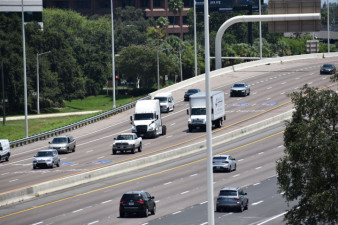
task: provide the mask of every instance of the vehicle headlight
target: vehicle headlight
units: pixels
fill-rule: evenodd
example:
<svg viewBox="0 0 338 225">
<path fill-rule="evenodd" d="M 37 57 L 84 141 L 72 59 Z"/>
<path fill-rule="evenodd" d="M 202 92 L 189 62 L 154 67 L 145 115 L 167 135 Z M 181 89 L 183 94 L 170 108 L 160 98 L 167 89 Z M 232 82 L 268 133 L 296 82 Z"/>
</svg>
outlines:
<svg viewBox="0 0 338 225">
<path fill-rule="evenodd" d="M 154 128 L 151 124 L 148 128 L 149 131 L 153 131 L 154 129 Z"/>
<path fill-rule="evenodd" d="M 132 126 L 132 132 L 136 132 L 136 126 Z"/>
<path fill-rule="evenodd" d="M 45 161 L 50 162 L 53 160 L 50 158 Z"/>
</svg>

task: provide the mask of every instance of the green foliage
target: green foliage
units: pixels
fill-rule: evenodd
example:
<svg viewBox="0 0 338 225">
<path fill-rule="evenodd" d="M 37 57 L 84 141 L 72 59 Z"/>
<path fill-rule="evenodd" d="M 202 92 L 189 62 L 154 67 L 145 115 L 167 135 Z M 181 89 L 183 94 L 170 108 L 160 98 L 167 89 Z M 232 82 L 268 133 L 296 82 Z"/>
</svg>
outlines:
<svg viewBox="0 0 338 225">
<path fill-rule="evenodd" d="M 338 148 L 338 133 L 337 129 L 338 117 L 338 95 L 335 91 L 329 90 L 318 90 L 305 85 L 300 92 L 295 92 L 290 95 L 295 108 L 291 121 L 286 122 L 286 129 L 284 134 L 285 156 L 277 162 L 278 183 L 280 191 L 285 192 L 284 196 L 287 202 L 297 200 L 298 203 L 286 214 L 286 219 L 288 224 L 317 224 L 318 221 L 330 224 L 337 224 L 338 220 L 337 208 L 338 196 L 338 184 L 337 180 L 338 164 L 337 150 Z"/>
</svg>

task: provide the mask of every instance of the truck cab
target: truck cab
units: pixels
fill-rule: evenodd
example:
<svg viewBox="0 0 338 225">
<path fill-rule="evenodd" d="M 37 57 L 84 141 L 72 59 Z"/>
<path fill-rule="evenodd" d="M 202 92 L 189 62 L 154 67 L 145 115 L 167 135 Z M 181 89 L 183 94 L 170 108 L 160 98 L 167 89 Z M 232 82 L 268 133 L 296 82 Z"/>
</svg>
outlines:
<svg viewBox="0 0 338 225">
<path fill-rule="evenodd" d="M 132 132 L 137 134 L 138 137 L 147 137 L 154 138 L 160 135 L 166 135 L 166 126 L 162 124 L 161 113 L 160 107 L 159 100 L 155 99 L 156 100 L 141 100 L 136 103 L 135 107 L 134 118 L 132 116 L 130 117 L 132 126 Z"/>
</svg>

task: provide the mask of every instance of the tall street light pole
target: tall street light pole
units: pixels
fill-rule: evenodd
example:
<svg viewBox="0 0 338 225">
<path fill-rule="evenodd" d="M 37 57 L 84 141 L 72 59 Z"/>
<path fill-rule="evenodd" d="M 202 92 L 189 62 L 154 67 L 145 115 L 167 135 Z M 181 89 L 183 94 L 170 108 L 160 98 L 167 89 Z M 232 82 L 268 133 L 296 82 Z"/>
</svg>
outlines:
<svg viewBox="0 0 338 225">
<path fill-rule="evenodd" d="M 168 48 L 164 49 L 161 49 L 163 50 L 157 49 L 156 51 L 157 65 L 157 84 L 158 88 L 157 88 L 159 91 L 160 87 L 160 83 L 159 68 L 159 52 L 161 52 L 170 49 Z"/>
<path fill-rule="evenodd" d="M 330 51 L 330 38 L 329 23 L 329 0 L 327 0 L 327 29 L 328 37 L 327 41 L 328 47 L 328 54 Z"/>
<path fill-rule="evenodd" d="M 197 41 L 196 26 L 196 0 L 194 0 L 194 46 L 195 62 L 195 76 L 197 76 Z"/>
<path fill-rule="evenodd" d="M 113 16 L 113 0 L 111 0 L 111 23 L 112 39 L 112 75 L 113 91 L 113 108 L 116 108 L 115 90 L 115 62 L 114 45 L 114 33 Z"/>
<path fill-rule="evenodd" d="M 179 44 L 179 51 L 180 65 L 180 69 L 181 81 L 183 81 L 183 77 L 182 64 L 181 49 L 180 42 Z"/>
<path fill-rule="evenodd" d="M 6 119 L 5 116 L 5 96 L 4 85 L 4 81 L 3 66 L 3 62 L 1 59 L 1 65 L 2 81 L 2 94 L 3 98 L 2 98 L 3 114 L 3 124 L 4 126 L 6 121 L 4 120 Z"/>
<path fill-rule="evenodd" d="M 25 41 L 25 37 L 24 20 L 24 11 L 23 0 L 21 0 L 22 6 L 22 26 L 23 44 L 23 55 L 24 63 L 23 67 L 24 73 L 24 104 L 25 110 L 24 108 L 25 114 L 25 136 L 28 137 L 28 111 L 27 94 L 27 83 L 26 66 L 26 54 Z"/>
<path fill-rule="evenodd" d="M 37 114 L 40 114 L 40 110 L 39 97 L 39 56 L 46 54 L 48 54 L 52 52 L 50 51 L 46 51 L 48 52 L 39 53 L 41 54 L 37 53 Z"/>
<path fill-rule="evenodd" d="M 260 44 L 260 59 L 262 59 L 262 30 L 261 21 L 259 21 L 259 30 Z M 257 0 L 259 1 L 259 15 L 261 15 L 261 0 Z"/>
<path fill-rule="evenodd" d="M 211 111 L 210 88 L 210 59 L 209 36 L 209 13 L 208 0 L 204 0 L 204 17 L 205 49 L 205 75 L 206 109 L 206 134 L 207 132 L 206 138 L 206 142 L 207 152 L 206 150 L 207 158 L 207 179 L 208 211 L 208 225 L 215 225 L 214 216 L 214 202 L 213 181 L 212 158 L 212 145 L 211 122 Z"/>
</svg>

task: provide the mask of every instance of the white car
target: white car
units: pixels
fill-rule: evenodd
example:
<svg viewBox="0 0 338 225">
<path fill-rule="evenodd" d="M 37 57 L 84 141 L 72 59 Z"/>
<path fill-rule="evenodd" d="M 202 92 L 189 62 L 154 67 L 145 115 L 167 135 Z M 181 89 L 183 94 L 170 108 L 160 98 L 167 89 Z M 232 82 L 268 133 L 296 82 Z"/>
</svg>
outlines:
<svg viewBox="0 0 338 225">
<path fill-rule="evenodd" d="M 39 150 L 35 156 L 34 157 L 33 165 L 33 169 L 35 169 L 39 167 L 49 167 L 53 168 L 55 164 L 58 168 L 60 165 L 60 159 L 58 153 L 58 151 L 54 149 L 49 149 L 47 150 Z"/>
<path fill-rule="evenodd" d="M 229 155 L 217 155 L 213 157 L 213 171 L 229 171 L 227 172 L 235 171 L 236 169 L 236 159 Z"/>
</svg>

